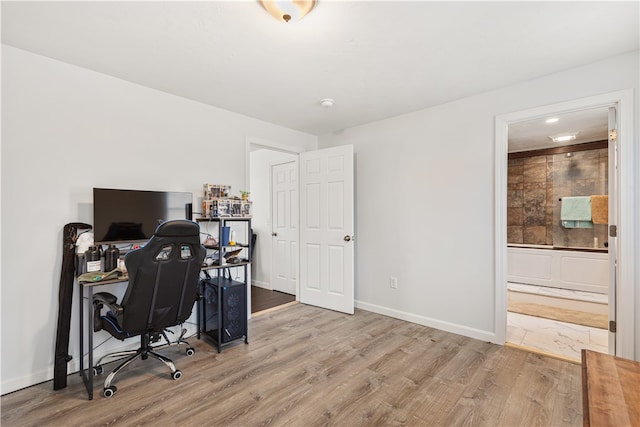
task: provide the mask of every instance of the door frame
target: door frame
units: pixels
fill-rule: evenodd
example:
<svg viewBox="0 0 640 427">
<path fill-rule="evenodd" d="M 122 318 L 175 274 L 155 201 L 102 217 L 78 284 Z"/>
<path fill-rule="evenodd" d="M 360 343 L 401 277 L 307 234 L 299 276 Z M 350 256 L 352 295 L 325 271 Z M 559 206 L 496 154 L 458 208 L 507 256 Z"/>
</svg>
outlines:
<svg viewBox="0 0 640 427">
<path fill-rule="evenodd" d="M 257 147 L 282 152 L 290 155 L 298 161 L 299 161 L 299 154 L 307 150 L 298 146 L 288 145 L 252 136 L 245 136 L 245 188 L 250 188 L 250 159 L 251 149 Z M 296 301 L 299 301 L 299 296 L 300 290 L 299 288 L 300 282 L 298 277 L 296 288 Z M 272 195 L 269 195 L 269 207 L 268 211 L 270 217 L 272 214 L 271 199 Z M 269 177 L 270 187 L 269 185 L 270 191 L 272 190 L 271 179 L 271 173 Z M 271 264 L 273 264 L 273 253 L 271 253 Z M 270 279 L 272 276 L 274 271 L 270 271 Z M 250 296 L 250 287 L 247 292 Z M 270 265 L 270 270 L 272 270 L 272 265 Z M 269 221 L 273 221 L 271 217 Z M 271 172 L 271 167 L 269 169 Z M 297 208 L 299 209 L 299 204 Z"/>
<path fill-rule="evenodd" d="M 506 205 L 507 195 L 508 129 L 509 124 L 548 116 L 597 107 L 616 106 L 619 118 L 618 125 L 618 142 L 617 165 L 618 186 L 614 202 L 618 204 L 617 217 L 612 222 L 618 225 L 617 252 L 618 256 L 617 275 L 617 290 L 614 302 L 616 309 L 617 332 L 615 348 L 608 351 L 620 357 L 635 359 L 636 354 L 640 355 L 640 328 L 635 323 L 635 312 L 640 306 L 640 295 L 636 295 L 637 269 L 634 262 L 638 256 L 639 240 L 637 226 L 637 213 L 634 176 L 634 171 L 640 167 L 639 154 L 637 149 L 634 158 L 634 98 L 633 89 L 624 90 L 495 116 L 495 224 L 494 270 L 495 274 L 495 333 L 496 343 L 505 344 L 507 321 L 507 212 Z"/>
<path fill-rule="evenodd" d="M 306 150 L 300 147 L 283 144 L 261 138 L 250 136 L 245 136 L 245 184 L 246 188 L 249 188 L 250 180 L 250 155 L 252 146 L 255 147 L 260 147 L 291 154 L 293 156 L 297 156 Z"/>
</svg>

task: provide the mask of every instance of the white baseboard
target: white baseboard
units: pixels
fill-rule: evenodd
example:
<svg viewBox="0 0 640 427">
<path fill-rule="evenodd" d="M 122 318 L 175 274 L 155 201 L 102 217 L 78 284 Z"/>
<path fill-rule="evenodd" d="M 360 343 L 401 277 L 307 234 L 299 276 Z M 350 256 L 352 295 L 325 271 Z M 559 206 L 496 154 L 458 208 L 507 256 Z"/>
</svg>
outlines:
<svg viewBox="0 0 640 427">
<path fill-rule="evenodd" d="M 53 362 L 52 360 L 49 368 L 20 377 L 2 381 L 0 385 L 0 395 L 6 394 L 44 382 L 51 381 L 54 375 Z M 98 359 L 106 354 L 122 351 L 137 349 L 140 345 L 140 341 L 139 337 L 133 337 L 122 342 L 112 339 L 116 345 L 106 347 L 104 351 L 94 350 L 94 364 L 97 363 Z M 80 368 L 79 355 L 73 354 L 73 359 L 68 363 L 67 368 L 68 375 L 78 375 Z M 184 326 L 187 330 L 186 336 L 189 337 L 196 334 L 197 330 L 196 325 L 186 324 Z M 179 327 L 168 328 L 174 330 L 176 334 L 167 334 L 170 340 L 176 339 L 179 335 Z M 88 356 L 84 356 L 85 370 L 88 363 Z M 96 378 L 94 384 L 101 384 L 100 378 Z M 94 343 L 94 345 L 99 345 L 100 341 Z M 106 361 L 108 364 L 111 360 Z M 172 357 L 170 354 L 166 356 Z M 183 347 L 186 352 L 186 347 Z"/>
<path fill-rule="evenodd" d="M 50 380 L 53 378 L 53 365 L 50 368 L 21 377 L 8 380 L 3 380 L 0 386 L 0 394 L 3 395 Z"/>
<path fill-rule="evenodd" d="M 2 382 L 2 394 L 8 393 L 38 384 L 52 380 L 54 376 L 53 360 L 49 368 L 21 377 Z M 98 362 L 96 361 L 105 354 L 109 353 L 136 349 L 140 346 L 139 338 L 133 338 L 123 342 L 121 345 L 110 347 L 106 353 L 94 352 L 94 364 Z M 79 356 L 75 353 L 72 360 L 67 364 L 67 375 L 77 375 L 80 369 Z M 88 363 L 88 357 L 84 356 L 85 369 Z"/>
<path fill-rule="evenodd" d="M 465 336 L 476 339 L 490 342 L 498 344 L 495 332 L 484 331 L 423 316 L 405 312 L 386 307 L 355 300 L 355 307 L 361 309 L 406 321 Z"/>
</svg>

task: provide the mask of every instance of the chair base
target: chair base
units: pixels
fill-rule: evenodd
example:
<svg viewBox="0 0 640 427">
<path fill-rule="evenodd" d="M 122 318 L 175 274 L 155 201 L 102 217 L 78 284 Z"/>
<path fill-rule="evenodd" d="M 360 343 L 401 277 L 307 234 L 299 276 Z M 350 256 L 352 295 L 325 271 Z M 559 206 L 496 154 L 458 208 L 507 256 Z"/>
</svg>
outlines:
<svg viewBox="0 0 640 427">
<path fill-rule="evenodd" d="M 102 365 L 106 359 L 113 358 L 121 358 L 126 357 L 126 359 L 110 372 L 104 382 L 104 389 L 103 396 L 110 397 L 114 395 L 116 391 L 116 387 L 111 385 L 116 375 L 134 361 L 139 358 L 145 360 L 150 356 L 164 363 L 171 371 L 171 378 L 175 380 L 180 379 L 182 375 L 181 371 L 177 369 L 173 361 L 169 358 L 155 351 L 156 347 L 166 347 L 162 345 L 155 347 L 151 346 L 149 334 L 141 335 L 141 347 L 136 350 L 132 350 L 110 353 L 100 358 L 97 364 L 93 367 L 94 375 L 102 374 Z M 189 356 L 193 355 L 196 351 L 183 339 L 185 330 L 184 329 L 181 335 L 174 343 L 170 342 L 164 332 L 161 333 L 167 341 L 167 346 L 185 344 L 188 346 L 186 353 Z"/>
</svg>

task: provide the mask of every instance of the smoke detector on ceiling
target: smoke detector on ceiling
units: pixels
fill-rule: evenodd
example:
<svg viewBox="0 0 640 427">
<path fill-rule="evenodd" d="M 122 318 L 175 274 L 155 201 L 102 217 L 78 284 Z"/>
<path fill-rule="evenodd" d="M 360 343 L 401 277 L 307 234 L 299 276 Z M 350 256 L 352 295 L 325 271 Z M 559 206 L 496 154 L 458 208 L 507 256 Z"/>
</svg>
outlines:
<svg viewBox="0 0 640 427">
<path fill-rule="evenodd" d="M 319 101 L 320 105 L 325 108 L 330 108 L 334 105 L 335 101 L 335 100 L 330 98 L 326 98 Z"/>
</svg>

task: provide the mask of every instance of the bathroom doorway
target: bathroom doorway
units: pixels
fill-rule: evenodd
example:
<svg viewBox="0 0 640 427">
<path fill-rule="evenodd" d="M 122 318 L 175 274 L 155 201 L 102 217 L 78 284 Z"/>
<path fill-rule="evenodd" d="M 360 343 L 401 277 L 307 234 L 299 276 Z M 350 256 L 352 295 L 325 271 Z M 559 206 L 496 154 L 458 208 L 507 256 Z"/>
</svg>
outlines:
<svg viewBox="0 0 640 427">
<path fill-rule="evenodd" d="M 634 205 L 633 184 L 633 170 L 637 161 L 633 151 L 633 91 L 625 90 L 497 116 L 495 129 L 496 139 L 495 201 L 496 219 L 495 261 L 496 273 L 495 314 L 497 342 L 507 342 L 507 291 L 508 276 L 507 229 L 508 153 L 509 128 L 513 129 L 516 124 L 536 119 L 543 119 L 562 114 L 605 107 L 615 107 L 614 113 L 609 112 L 609 133 L 614 139 L 609 138 L 609 198 L 608 277 L 608 352 L 623 357 L 633 357 L 633 345 L 637 327 L 634 322 L 633 282 L 635 249 L 633 245 L 635 237 L 635 224 L 633 220 Z M 628 230 L 625 234 L 615 233 L 616 228 Z"/>
<path fill-rule="evenodd" d="M 609 107 L 603 106 L 541 117 L 510 124 L 508 131 L 507 199 L 507 344 L 513 346 L 578 362 L 581 348 L 608 353 L 608 290 L 609 286 L 608 233 L 608 197 L 610 190 L 608 133 Z"/>
</svg>

